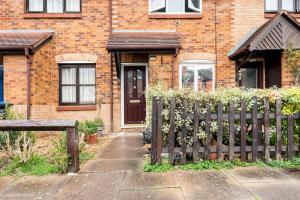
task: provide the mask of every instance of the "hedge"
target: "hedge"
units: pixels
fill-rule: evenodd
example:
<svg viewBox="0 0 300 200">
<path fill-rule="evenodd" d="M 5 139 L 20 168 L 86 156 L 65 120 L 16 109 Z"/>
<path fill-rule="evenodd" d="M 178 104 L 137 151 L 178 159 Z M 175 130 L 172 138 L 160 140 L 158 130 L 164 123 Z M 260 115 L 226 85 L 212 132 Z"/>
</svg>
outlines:
<svg viewBox="0 0 300 200">
<path fill-rule="evenodd" d="M 188 113 L 192 114 L 195 102 L 199 104 L 201 114 L 205 114 L 207 105 L 210 105 L 212 109 L 212 113 L 216 113 L 217 105 L 221 102 L 224 107 L 224 112 L 227 112 L 229 108 L 229 102 L 233 102 L 235 107 L 236 112 L 240 112 L 240 103 L 243 98 L 246 102 L 247 108 L 247 112 L 251 112 L 253 101 L 253 97 L 257 97 L 258 108 L 258 112 L 263 112 L 264 106 L 264 98 L 268 97 L 270 104 L 270 112 L 275 112 L 275 103 L 276 99 L 281 99 L 282 103 L 282 114 L 287 115 L 295 113 L 300 111 L 300 87 L 284 88 L 280 89 L 276 88 L 266 89 L 252 89 L 230 88 L 221 88 L 209 93 L 197 93 L 189 89 L 173 90 L 169 90 L 161 83 L 147 89 L 146 94 L 147 115 L 146 120 L 147 127 L 151 129 L 151 118 L 152 100 L 154 96 L 163 98 L 163 130 L 164 141 L 166 142 L 169 130 L 169 103 L 171 98 L 175 98 L 176 105 L 175 118 L 175 125 L 176 145 L 180 147 L 180 128 L 184 124 L 186 125 L 189 131 L 187 143 L 191 146 L 193 141 L 193 125 L 191 119 L 183 120 L 181 119 L 182 111 L 182 106 L 183 100 L 187 100 L 188 104 Z M 270 141 L 271 145 L 275 144 L 276 135 L 275 124 L 275 120 L 271 120 L 270 127 L 270 132 L 271 136 Z M 287 144 L 287 121 L 282 119 L 282 136 L 283 144 Z M 225 120 L 223 124 L 223 144 L 228 144 L 228 121 Z M 294 122 L 294 141 L 299 141 L 299 135 L 300 131 L 299 122 Z M 205 123 L 203 120 L 199 129 L 199 139 L 202 140 L 206 138 L 205 130 Z M 216 121 L 212 121 L 211 126 L 211 131 L 213 135 L 212 144 L 215 140 L 218 127 Z M 251 121 L 247 121 L 247 141 L 250 143 L 252 141 L 251 134 L 252 129 L 251 125 Z M 240 129 L 239 120 L 236 120 L 235 124 L 236 130 L 236 144 L 239 144 L 240 136 Z"/>
</svg>

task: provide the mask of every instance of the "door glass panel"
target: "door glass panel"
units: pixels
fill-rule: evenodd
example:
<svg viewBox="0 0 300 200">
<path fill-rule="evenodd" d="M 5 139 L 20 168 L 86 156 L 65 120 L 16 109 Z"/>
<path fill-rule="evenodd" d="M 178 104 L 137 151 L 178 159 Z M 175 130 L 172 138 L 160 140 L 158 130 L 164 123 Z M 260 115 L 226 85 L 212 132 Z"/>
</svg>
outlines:
<svg viewBox="0 0 300 200">
<path fill-rule="evenodd" d="M 143 91 L 144 93 L 143 88 L 143 71 L 139 70 L 137 70 L 137 86 L 136 84 L 137 88 L 137 97 L 139 98 L 143 96 Z"/>
<path fill-rule="evenodd" d="M 241 70 L 241 87 L 248 88 L 257 88 L 257 69 L 255 68 L 244 68 L 242 69 Z"/>
<path fill-rule="evenodd" d="M 201 92 L 208 92 L 212 90 L 213 88 L 213 68 L 211 67 L 206 68 L 198 69 L 198 87 L 198 91 Z"/>
<path fill-rule="evenodd" d="M 194 89 L 194 67 L 190 67 L 184 66 L 182 68 L 182 87 L 185 88 L 189 88 Z"/>
<path fill-rule="evenodd" d="M 134 93 L 133 89 L 134 85 L 133 78 L 133 71 L 131 70 L 129 71 L 127 71 L 127 93 L 129 94 L 127 94 L 129 98 L 133 98 L 133 91 Z"/>
</svg>

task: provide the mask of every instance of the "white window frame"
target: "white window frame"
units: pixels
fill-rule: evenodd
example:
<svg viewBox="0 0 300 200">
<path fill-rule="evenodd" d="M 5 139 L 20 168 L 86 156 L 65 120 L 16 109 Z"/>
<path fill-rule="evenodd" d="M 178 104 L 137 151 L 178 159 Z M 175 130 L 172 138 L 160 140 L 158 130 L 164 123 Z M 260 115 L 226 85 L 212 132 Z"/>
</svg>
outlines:
<svg viewBox="0 0 300 200">
<path fill-rule="evenodd" d="M 191 8 L 193 7 L 189 6 L 188 5 L 189 9 L 196 11 L 194 12 L 185 12 L 185 7 L 184 5 L 183 12 L 168 12 L 168 10 L 167 9 L 169 0 L 166 0 L 165 3 L 165 7 L 161 7 L 160 9 L 165 8 L 166 10 L 166 12 L 154 12 L 155 10 L 152 10 L 151 0 L 148 0 L 149 12 L 149 14 L 160 14 L 164 15 L 181 14 L 202 14 L 202 5 L 203 1 L 201 0 L 199 0 L 200 4 L 200 8 L 199 9 L 195 8 Z M 185 6 L 185 2 L 184 0 L 184 4 Z M 159 9 L 155 9 L 157 10 Z"/>
<path fill-rule="evenodd" d="M 213 71 L 213 84 L 212 91 L 216 90 L 215 89 L 215 80 L 216 82 L 215 73 L 215 66 L 214 62 L 207 60 L 191 60 L 193 61 L 189 61 L 181 62 L 179 66 L 179 88 L 181 89 L 183 88 L 182 83 L 182 68 L 185 67 L 194 67 L 194 91 L 197 92 L 198 92 L 198 69 L 207 69 L 208 67 L 212 67 Z"/>
</svg>

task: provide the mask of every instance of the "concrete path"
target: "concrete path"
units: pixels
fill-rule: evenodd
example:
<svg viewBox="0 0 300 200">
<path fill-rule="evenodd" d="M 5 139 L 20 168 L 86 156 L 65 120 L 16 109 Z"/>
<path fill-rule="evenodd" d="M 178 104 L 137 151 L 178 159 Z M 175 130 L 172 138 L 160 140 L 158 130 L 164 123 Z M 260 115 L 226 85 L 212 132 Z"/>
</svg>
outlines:
<svg viewBox="0 0 300 200">
<path fill-rule="evenodd" d="M 96 159 L 86 164 L 76 176 L 59 175 L 55 175 L 40 177 L 25 177 L 15 181 L 8 177 L 0 178 L 0 199 L 70 199 L 74 200 L 79 199 L 89 200 L 90 199 L 109 200 L 113 199 L 124 200 L 187 200 L 216 199 L 227 200 L 236 199 L 240 200 L 257 199 L 271 200 L 282 199 L 289 200 L 300 199 L 300 172 L 296 172 L 290 173 L 282 171 L 252 167 L 248 168 L 238 168 L 228 171 L 203 171 L 199 172 L 185 171 L 178 171 L 166 173 L 146 173 L 142 172 L 143 157 L 142 140 L 142 136 L 135 134 L 119 136 L 108 146 L 97 155 Z"/>
</svg>

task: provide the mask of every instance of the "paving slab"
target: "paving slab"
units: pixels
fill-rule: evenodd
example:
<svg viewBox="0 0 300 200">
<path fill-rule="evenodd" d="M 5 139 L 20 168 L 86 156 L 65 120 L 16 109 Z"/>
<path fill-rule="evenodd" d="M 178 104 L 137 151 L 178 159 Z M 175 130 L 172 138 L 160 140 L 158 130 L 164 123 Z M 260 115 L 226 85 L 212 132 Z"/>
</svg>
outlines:
<svg viewBox="0 0 300 200">
<path fill-rule="evenodd" d="M 182 193 L 180 188 L 163 188 L 161 189 L 147 189 L 127 190 L 120 190 L 119 194 L 117 199 L 120 200 L 184 200 L 184 197 Z"/>
<path fill-rule="evenodd" d="M 251 167 L 248 167 L 244 168 L 236 168 L 232 170 L 230 170 L 230 174 L 234 177 L 240 182 L 268 182 L 287 181 L 292 180 L 292 178 L 288 176 L 281 171 L 279 170 L 267 168 Z"/>
<path fill-rule="evenodd" d="M 152 188 L 175 187 L 179 187 L 178 183 L 177 182 L 176 177 L 174 172 L 162 173 L 145 173 L 137 171 L 126 171 L 122 184 L 121 189 L 135 189 Z"/>
<path fill-rule="evenodd" d="M 5 188 L 15 180 L 11 177 L 7 176 L 5 177 L 0 177 L 0 191 Z"/>
<path fill-rule="evenodd" d="M 117 196 L 117 192 L 120 186 L 122 179 L 124 175 L 124 171 L 110 171 L 108 172 L 91 173 L 81 174 L 73 177 L 64 187 L 60 189 L 56 196 L 56 199 L 66 200 L 71 199 L 69 200 L 82 199 L 86 200 L 93 199 L 101 199 L 106 200 L 115 199 Z"/>
<path fill-rule="evenodd" d="M 244 183 L 242 184 L 258 198 L 256 199 L 267 200 L 296 200 L 300 199 L 300 194 L 299 190 L 300 186 L 300 182 L 296 181 L 288 182 L 283 182 L 278 181 L 277 183 L 269 183 L 271 182 L 265 183 Z"/>
<path fill-rule="evenodd" d="M 106 171 L 125 170 L 136 170 L 141 169 L 143 164 L 143 160 L 141 159 L 121 159 L 115 160 L 111 159 L 107 159 L 105 160 L 96 160 L 90 161 L 85 165 L 81 168 L 80 172 L 93 172 Z"/>
<path fill-rule="evenodd" d="M 70 177 L 69 177 L 65 175 L 51 175 L 47 176 L 37 177 L 29 176 L 25 177 L 13 183 L 8 187 L 0 192 L 0 198 L 1 200 L 12 199 L 50 199 L 54 198 L 55 193 L 66 183 L 70 180 Z"/>
<path fill-rule="evenodd" d="M 243 187 L 238 183 L 231 177 L 222 172 L 210 171 L 202 171 L 198 172 L 190 171 L 177 171 L 176 174 L 178 178 L 179 184 L 181 186 L 186 199 L 192 200 L 207 199 L 211 199 L 216 200 L 214 199 L 229 200 L 251 200 L 255 198 Z"/>
<path fill-rule="evenodd" d="M 289 170 L 282 170 L 283 173 L 288 176 L 294 179 L 299 180 L 300 180 L 300 170 L 298 169 L 291 169 Z"/>
<path fill-rule="evenodd" d="M 96 159 L 118 159 L 143 158 L 144 154 L 143 145 L 143 139 L 141 135 L 133 134 L 135 135 L 124 135 L 120 136 L 112 141 L 107 147 L 96 156 Z"/>
</svg>

